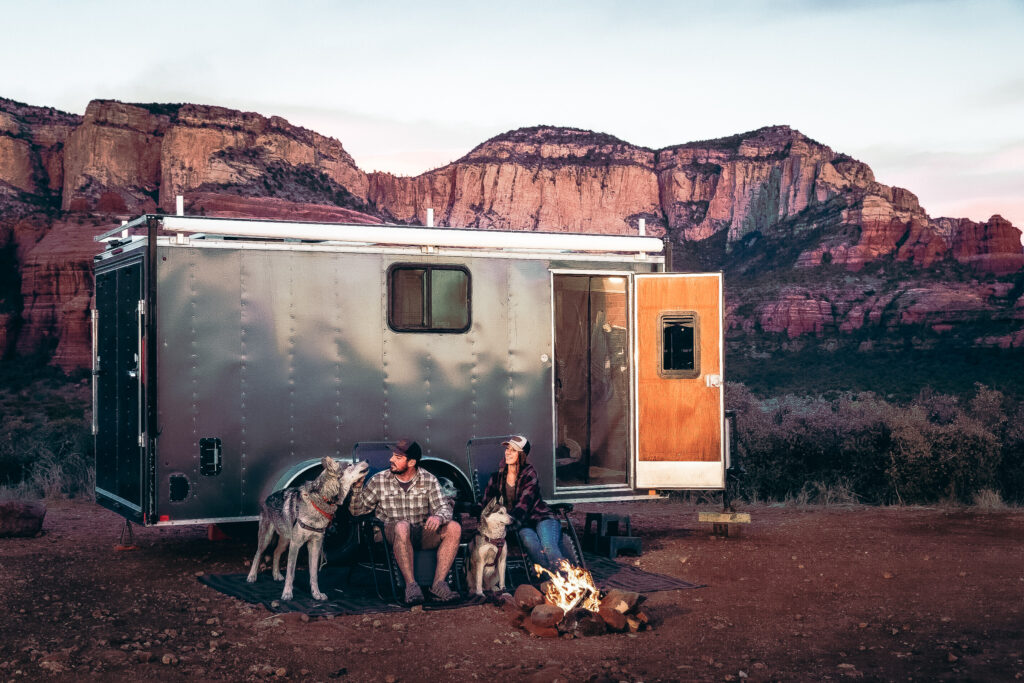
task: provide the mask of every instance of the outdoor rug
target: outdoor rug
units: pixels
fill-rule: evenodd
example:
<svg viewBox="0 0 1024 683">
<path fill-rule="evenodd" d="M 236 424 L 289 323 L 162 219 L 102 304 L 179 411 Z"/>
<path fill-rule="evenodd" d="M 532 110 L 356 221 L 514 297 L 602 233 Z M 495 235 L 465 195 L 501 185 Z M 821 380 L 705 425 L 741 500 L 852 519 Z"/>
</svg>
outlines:
<svg viewBox="0 0 1024 683">
<path fill-rule="evenodd" d="M 246 574 L 206 574 L 199 577 L 200 582 L 220 592 L 253 604 L 259 604 L 274 613 L 299 612 L 312 616 L 324 616 L 400 612 L 409 611 L 409 606 L 393 602 L 383 601 L 377 596 L 367 570 L 363 568 L 335 567 L 327 566 L 319 572 L 320 589 L 329 597 L 326 601 L 317 601 L 310 595 L 308 572 L 297 568 L 292 601 L 280 600 L 283 583 L 272 580 L 269 572 L 260 573 L 257 583 L 246 583 Z M 598 586 L 605 590 L 614 588 L 644 593 L 657 591 L 698 588 L 702 586 L 664 575 L 647 572 L 630 565 L 624 565 L 607 558 L 586 553 L 585 560 Z M 428 600 L 422 607 L 426 611 L 458 608 L 487 603 L 487 598 L 474 596 L 450 603 L 432 603 Z M 514 590 L 515 585 L 509 585 L 509 591 Z"/>
</svg>

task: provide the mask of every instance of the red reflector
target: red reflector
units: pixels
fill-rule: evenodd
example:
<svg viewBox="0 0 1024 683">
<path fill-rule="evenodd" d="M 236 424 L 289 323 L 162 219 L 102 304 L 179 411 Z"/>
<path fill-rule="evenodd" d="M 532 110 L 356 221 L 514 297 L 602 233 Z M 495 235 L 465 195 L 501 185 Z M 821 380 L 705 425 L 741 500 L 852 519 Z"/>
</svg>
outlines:
<svg viewBox="0 0 1024 683">
<path fill-rule="evenodd" d="M 168 522 L 171 520 L 170 519 L 169 515 L 160 515 L 158 518 L 158 522 Z"/>
</svg>

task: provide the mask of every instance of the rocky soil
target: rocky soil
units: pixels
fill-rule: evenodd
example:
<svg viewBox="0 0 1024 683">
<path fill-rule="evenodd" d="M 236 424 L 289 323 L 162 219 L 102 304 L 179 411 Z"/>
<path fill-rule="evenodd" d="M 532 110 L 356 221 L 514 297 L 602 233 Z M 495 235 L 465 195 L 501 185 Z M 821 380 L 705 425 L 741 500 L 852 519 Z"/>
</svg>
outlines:
<svg viewBox="0 0 1024 683">
<path fill-rule="evenodd" d="M 739 538 L 718 539 L 697 523 L 697 508 L 674 501 L 608 505 L 601 508 L 630 515 L 645 544 L 643 557 L 619 560 L 707 586 L 700 589 L 651 594 L 644 606 L 655 627 L 649 631 L 581 639 L 539 640 L 512 629 L 507 616 L 490 604 L 447 611 L 309 619 L 297 614 L 278 616 L 215 592 L 196 581 L 203 572 L 245 572 L 252 548 L 251 539 L 210 541 L 202 528 L 137 529 L 137 551 L 116 552 L 121 518 L 87 501 L 51 502 L 41 537 L 0 540 L 0 598 L 6 617 L 0 624 L 0 681 L 97 679 L 228 680 L 276 679 L 377 681 L 464 680 L 532 681 L 807 680 L 1015 680 L 1024 676 L 1024 511 L 985 512 L 955 508 L 749 508 L 753 521 Z"/>
</svg>

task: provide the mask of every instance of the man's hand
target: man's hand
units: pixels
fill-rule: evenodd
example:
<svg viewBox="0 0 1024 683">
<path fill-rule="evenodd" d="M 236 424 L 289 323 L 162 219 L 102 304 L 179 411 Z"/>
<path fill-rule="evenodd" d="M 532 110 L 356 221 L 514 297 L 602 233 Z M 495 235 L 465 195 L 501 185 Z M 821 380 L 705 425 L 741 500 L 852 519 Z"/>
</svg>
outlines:
<svg viewBox="0 0 1024 683">
<path fill-rule="evenodd" d="M 441 518 L 435 515 L 430 515 L 426 520 L 424 524 L 424 529 L 431 532 L 436 532 L 442 524 Z"/>
</svg>

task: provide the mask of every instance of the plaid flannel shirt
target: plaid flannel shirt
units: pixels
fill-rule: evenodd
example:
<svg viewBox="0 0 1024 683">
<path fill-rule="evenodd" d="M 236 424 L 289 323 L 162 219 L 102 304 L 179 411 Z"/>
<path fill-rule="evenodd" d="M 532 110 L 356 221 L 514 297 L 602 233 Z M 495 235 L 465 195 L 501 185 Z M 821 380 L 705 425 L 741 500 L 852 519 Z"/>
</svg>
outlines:
<svg viewBox="0 0 1024 683">
<path fill-rule="evenodd" d="M 353 488 L 349 509 L 354 516 L 374 512 L 378 519 L 386 523 L 394 521 L 405 520 L 413 524 L 421 524 L 431 515 L 439 517 L 443 523 L 451 521 L 453 514 L 450 502 L 442 496 L 440 484 L 434 475 L 417 467 L 417 474 L 407 492 L 403 490 L 394 474 L 389 470 L 384 470 L 374 475 L 365 485 Z"/>
<path fill-rule="evenodd" d="M 533 527 L 538 521 L 555 516 L 541 496 L 538 473 L 530 463 L 525 463 L 517 477 L 515 488 L 515 501 L 504 501 L 507 512 L 513 517 L 517 526 L 526 526 Z M 485 505 L 493 499 L 503 499 L 503 485 L 507 470 L 507 466 L 492 474 L 485 489 L 481 502 Z"/>
</svg>

